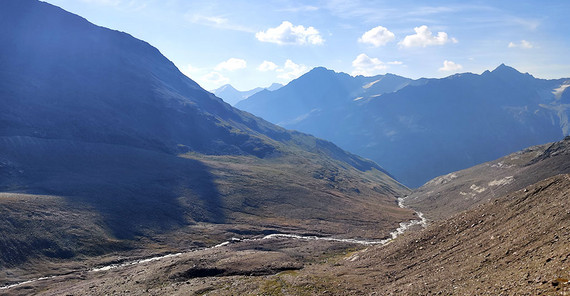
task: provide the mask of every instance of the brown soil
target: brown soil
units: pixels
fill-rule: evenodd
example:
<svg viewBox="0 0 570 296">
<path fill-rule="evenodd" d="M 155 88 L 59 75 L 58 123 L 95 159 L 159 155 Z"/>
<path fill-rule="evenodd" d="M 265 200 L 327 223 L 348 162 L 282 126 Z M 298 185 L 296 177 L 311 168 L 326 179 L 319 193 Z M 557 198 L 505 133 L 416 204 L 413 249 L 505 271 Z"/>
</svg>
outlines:
<svg viewBox="0 0 570 296">
<path fill-rule="evenodd" d="M 570 175 L 559 175 L 432 225 L 427 229 L 402 236 L 386 246 L 377 246 L 346 253 L 347 245 L 318 241 L 281 240 L 259 244 L 255 242 L 236 244 L 183 257 L 99 273 L 89 273 L 40 282 L 10 290 L 11 294 L 40 293 L 46 295 L 102 295 L 106 294 L 193 295 L 361 295 L 565 295 L 569 293 L 570 261 Z"/>
</svg>

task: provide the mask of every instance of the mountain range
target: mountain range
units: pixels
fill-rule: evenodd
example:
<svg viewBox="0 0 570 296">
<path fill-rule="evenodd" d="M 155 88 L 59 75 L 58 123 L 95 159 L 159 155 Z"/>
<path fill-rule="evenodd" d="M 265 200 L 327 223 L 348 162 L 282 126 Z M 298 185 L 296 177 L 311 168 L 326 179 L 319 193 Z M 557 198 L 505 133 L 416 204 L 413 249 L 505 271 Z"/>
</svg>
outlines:
<svg viewBox="0 0 570 296">
<path fill-rule="evenodd" d="M 211 91 L 215 95 L 220 98 L 221 98 L 227 103 L 233 106 L 239 102 L 259 92 L 264 90 L 273 91 L 279 89 L 284 85 L 277 83 L 272 83 L 269 87 L 265 88 L 259 87 L 246 91 L 240 91 L 236 89 L 230 84 L 226 84 L 216 89 Z"/>
<path fill-rule="evenodd" d="M 434 177 L 494 159 L 530 146 L 559 140 L 569 134 L 568 107 L 570 79 L 539 79 L 503 64 L 492 71 L 486 71 L 480 75 L 469 73 L 456 74 L 442 79 L 420 79 L 414 80 L 389 74 L 370 77 L 352 76 L 323 68 L 316 68 L 280 89 L 272 92 L 260 92 L 238 103 L 237 107 L 284 127 L 310 133 L 333 142 L 346 150 L 368 158 L 380 164 L 398 180 L 411 187 L 418 187 Z"/>
<path fill-rule="evenodd" d="M 567 295 L 570 291 L 570 174 L 570 141 L 567 116 L 569 79 L 541 80 L 504 65 L 480 75 L 465 73 L 439 79 L 411 79 L 390 74 L 371 77 L 355 76 L 317 68 L 277 90 L 263 90 L 237 104 L 257 114 L 262 113 L 281 127 L 232 106 L 202 88 L 151 45 L 128 34 L 98 26 L 50 4 L 35 0 L 3 0 L 0 12 L 0 270 L 0 295 L 489 295 Z M 329 141 L 301 132 L 309 129 L 380 162 L 383 166 L 342 149 Z M 391 174 L 413 186 L 424 185 L 412 190 L 395 180 Z"/>
<path fill-rule="evenodd" d="M 34 274 L 63 272 L 73 264 L 83 265 L 94 258 L 113 260 L 122 256 L 143 255 L 202 247 L 219 243 L 238 233 L 250 235 L 281 232 L 378 238 L 385 238 L 401 222 L 415 218 L 412 210 L 399 208 L 395 199 L 409 193 L 409 189 L 395 181 L 377 164 L 344 151 L 331 143 L 300 132 L 289 131 L 232 107 L 205 90 L 182 73 L 154 47 L 125 33 L 100 27 L 50 4 L 34 0 L 4 0 L 0 12 L 0 213 L 0 280 L 2 284 L 28 278 Z"/>
</svg>

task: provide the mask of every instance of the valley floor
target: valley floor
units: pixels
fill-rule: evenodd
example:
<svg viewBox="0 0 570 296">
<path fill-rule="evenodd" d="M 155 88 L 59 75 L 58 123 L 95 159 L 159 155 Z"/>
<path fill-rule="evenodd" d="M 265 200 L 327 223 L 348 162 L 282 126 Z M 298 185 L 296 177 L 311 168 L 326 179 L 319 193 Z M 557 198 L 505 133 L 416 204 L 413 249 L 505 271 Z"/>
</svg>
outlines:
<svg viewBox="0 0 570 296">
<path fill-rule="evenodd" d="M 281 237 L 263 241 L 244 241 L 151 262 L 103 271 L 81 273 L 37 282 L 3 291 L 15 295 L 39 294 L 44 295 L 133 295 L 137 294 L 160 295 L 405 295 L 566 295 L 570 293 L 568 281 L 570 275 L 570 175 L 559 175 L 454 216 L 447 220 L 433 223 L 424 230 L 405 234 L 386 246 L 366 246 L 335 241 L 300 240 Z"/>
</svg>

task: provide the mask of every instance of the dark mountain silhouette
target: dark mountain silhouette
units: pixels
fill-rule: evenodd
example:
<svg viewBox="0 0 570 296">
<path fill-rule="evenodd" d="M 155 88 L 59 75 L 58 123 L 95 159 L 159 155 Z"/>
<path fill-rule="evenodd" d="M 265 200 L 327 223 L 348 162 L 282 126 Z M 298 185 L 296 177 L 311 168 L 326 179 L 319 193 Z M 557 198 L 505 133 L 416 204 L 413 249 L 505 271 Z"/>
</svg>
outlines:
<svg viewBox="0 0 570 296">
<path fill-rule="evenodd" d="M 352 152 L 369 158 L 380 164 L 406 185 L 416 187 L 437 176 L 485 162 L 530 146 L 558 140 L 569 134 L 567 107 L 565 103 L 568 93 L 565 86 L 570 84 L 570 79 L 544 80 L 520 72 L 504 64 L 491 71 L 487 71 L 480 75 L 468 73 L 458 74 L 441 79 L 426 79 L 412 80 L 388 74 L 374 77 L 354 77 L 320 68 L 315 69 L 274 92 L 261 92 L 241 102 L 235 106 L 285 127 L 311 133 L 331 141 Z"/>
<path fill-rule="evenodd" d="M 34 0 L 3 0 L 0 12 L 0 189 L 0 255 L 0 265 L 4 268 L 18 266 L 32 259 L 53 258 L 42 265 L 28 265 L 23 273 L 49 267 L 56 259 L 86 257 L 137 248 L 152 252 L 209 245 L 228 239 L 232 232 L 255 234 L 281 231 L 344 235 L 385 236 L 402 221 L 412 218 L 412 212 L 398 207 L 393 199 L 409 190 L 392 179 L 377 164 L 344 151 L 331 143 L 302 133 L 288 131 L 230 106 L 201 87 L 182 73 L 154 47 L 125 33 L 96 26 L 80 17 L 48 4 Z"/>
</svg>

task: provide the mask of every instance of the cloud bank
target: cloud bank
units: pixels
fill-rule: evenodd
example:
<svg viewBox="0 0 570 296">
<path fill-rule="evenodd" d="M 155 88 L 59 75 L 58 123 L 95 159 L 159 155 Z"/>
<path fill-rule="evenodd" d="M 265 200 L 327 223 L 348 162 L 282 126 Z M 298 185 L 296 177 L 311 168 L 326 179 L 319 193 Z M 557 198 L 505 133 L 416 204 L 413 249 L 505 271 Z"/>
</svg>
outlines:
<svg viewBox="0 0 570 296">
<path fill-rule="evenodd" d="M 320 45 L 324 44 L 324 40 L 317 29 L 310 27 L 306 28 L 302 25 L 294 26 L 291 22 L 283 21 L 282 24 L 274 28 L 270 28 L 265 31 L 262 31 L 255 34 L 256 37 L 259 41 L 273 43 L 281 45 L 295 44 L 296 45 Z"/>
<path fill-rule="evenodd" d="M 377 58 L 371 58 L 363 53 L 356 57 L 356 59 L 351 63 L 354 69 L 351 74 L 354 76 L 360 75 L 369 76 L 376 74 L 380 71 L 386 70 L 388 66 Z"/>
<path fill-rule="evenodd" d="M 447 32 L 438 32 L 436 36 L 434 36 L 427 26 L 423 25 L 422 26 L 413 28 L 416 34 L 406 36 L 399 44 L 403 47 L 424 47 L 436 45 L 443 45 L 449 43 L 457 43 L 458 41 L 454 38 L 449 38 Z"/>
<path fill-rule="evenodd" d="M 382 26 L 378 26 L 364 33 L 361 38 L 358 39 L 359 42 L 371 44 L 377 47 L 385 45 L 395 39 L 395 34 L 390 31 L 386 28 Z"/>
<path fill-rule="evenodd" d="M 445 60 L 443 63 L 443 67 L 439 68 L 439 71 L 444 72 L 455 72 L 460 70 L 463 69 L 463 66 L 452 61 Z"/>
<path fill-rule="evenodd" d="M 234 71 L 239 69 L 243 69 L 247 67 L 247 64 L 245 60 L 236 58 L 231 58 L 219 64 L 215 67 L 215 70 L 220 71 L 226 70 L 227 71 Z"/>
</svg>

